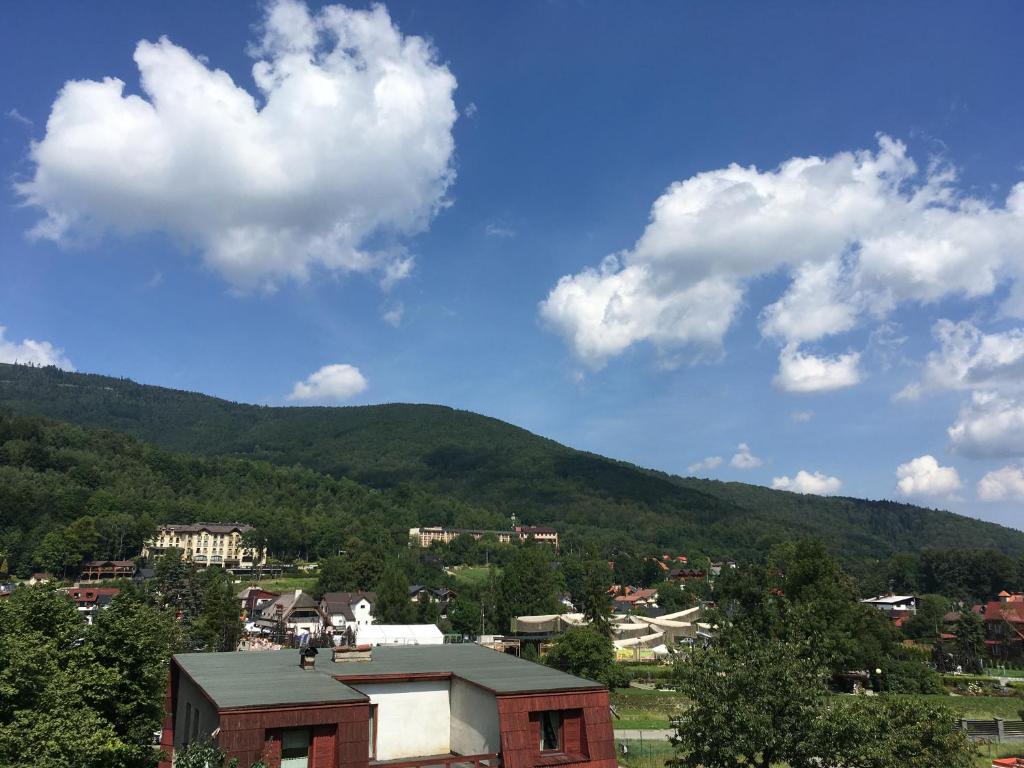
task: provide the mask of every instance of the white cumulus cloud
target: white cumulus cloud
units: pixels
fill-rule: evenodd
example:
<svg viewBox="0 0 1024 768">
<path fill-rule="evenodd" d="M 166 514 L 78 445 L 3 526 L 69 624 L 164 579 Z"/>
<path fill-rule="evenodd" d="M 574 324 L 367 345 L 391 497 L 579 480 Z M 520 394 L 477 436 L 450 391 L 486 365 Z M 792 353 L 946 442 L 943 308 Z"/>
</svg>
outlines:
<svg viewBox="0 0 1024 768">
<path fill-rule="evenodd" d="M 25 339 L 20 342 L 10 341 L 5 338 L 6 328 L 0 325 L 0 362 L 27 364 L 43 366 L 54 366 L 70 371 L 75 371 L 74 365 L 66 356 L 63 349 L 56 348 L 51 342 Z"/>
<path fill-rule="evenodd" d="M 452 96 L 457 81 L 424 38 L 401 35 L 382 5 L 365 12 L 331 4 L 312 13 L 298 0 L 276 0 L 269 4 L 260 39 L 251 48 L 256 93 L 250 93 L 222 70 L 211 69 L 206 60 L 166 39 L 138 42 L 134 53 L 142 95 L 125 94 L 125 83 L 117 79 L 67 81 L 53 103 L 44 138 L 31 146 L 34 176 L 17 187 L 25 201 L 45 212 L 32 234 L 61 242 L 106 231 L 121 233 L 162 232 L 202 254 L 205 263 L 239 289 L 269 289 L 286 279 L 307 279 L 312 268 L 380 274 L 385 284 L 408 274 L 412 260 L 393 244 L 404 236 L 423 230 L 445 201 L 446 192 L 454 178 L 452 128 L 457 116 Z"/>
<path fill-rule="evenodd" d="M 901 494 L 908 496 L 946 496 L 961 488 L 962 484 L 957 470 L 953 467 L 940 466 L 934 457 L 926 454 L 898 466 L 896 472 L 898 480 L 897 489 Z"/>
<path fill-rule="evenodd" d="M 919 389 L 973 390 L 981 388 L 1007 390 L 1024 388 L 1024 329 L 1016 328 L 1000 333 L 985 333 L 970 321 L 953 322 L 947 319 L 940 319 L 933 328 L 933 334 L 941 347 L 928 355 Z"/>
<path fill-rule="evenodd" d="M 732 457 L 730 461 L 730 465 L 735 468 L 742 469 L 750 469 L 758 467 L 762 465 L 762 460 L 753 454 L 747 443 L 740 443 L 737 447 L 737 451 Z"/>
<path fill-rule="evenodd" d="M 358 368 L 348 364 L 334 364 L 324 366 L 307 377 L 304 381 L 296 382 L 287 399 L 291 401 L 316 402 L 333 401 L 337 402 L 349 400 L 367 389 L 368 383 Z"/>
<path fill-rule="evenodd" d="M 723 460 L 721 456 L 709 456 L 696 463 L 689 465 L 688 472 L 692 474 L 696 474 L 705 473 L 715 469 L 722 464 Z"/>
<path fill-rule="evenodd" d="M 595 369 L 636 343 L 649 342 L 661 350 L 719 348 L 736 317 L 750 281 L 781 270 L 791 279 L 786 290 L 760 312 L 761 332 L 789 350 L 779 363 L 798 362 L 797 346 L 847 331 L 867 319 L 879 319 L 903 302 L 930 303 L 947 296 L 977 297 L 992 295 L 1002 280 L 1011 282 L 1021 275 L 1019 255 L 1024 247 L 1024 183 L 1015 186 L 1002 205 L 964 195 L 955 188 L 956 176 L 949 168 L 934 164 L 921 173 L 901 142 L 881 135 L 877 151 L 842 152 L 831 157 L 796 157 L 765 171 L 734 164 L 674 183 L 653 203 L 647 228 L 631 248 L 603 259 L 599 266 L 561 277 L 540 306 L 541 316 L 552 329 L 561 334 L 578 357 Z M 821 373 L 804 377 L 802 391 L 850 386 L 858 381 L 855 354 L 821 359 Z M 784 389 L 791 377 L 779 375 Z"/>
<path fill-rule="evenodd" d="M 977 493 L 979 498 L 984 501 L 999 501 L 1024 498 L 1024 470 L 1019 466 L 1008 465 L 990 472 L 983 476 L 977 484 Z"/>
<path fill-rule="evenodd" d="M 858 366 L 860 354 L 854 352 L 832 356 L 818 356 L 800 352 L 795 344 L 788 344 L 781 351 L 779 357 L 779 370 L 773 381 L 776 386 L 783 391 L 795 393 L 806 393 L 836 390 L 852 386 L 860 382 L 860 374 Z"/>
<path fill-rule="evenodd" d="M 830 495 L 838 492 L 842 485 L 841 481 L 837 477 L 829 476 L 819 472 L 810 473 L 804 470 L 800 470 L 793 479 L 787 476 L 776 477 L 772 479 L 772 488 L 781 490 L 785 490 L 803 494 L 824 495 Z"/>
<path fill-rule="evenodd" d="M 963 406 L 954 424 L 948 428 L 950 443 L 954 450 L 971 457 L 1003 457 L 1024 455 L 1024 402 L 989 391 L 979 391 L 972 394 L 971 401 Z"/>
</svg>

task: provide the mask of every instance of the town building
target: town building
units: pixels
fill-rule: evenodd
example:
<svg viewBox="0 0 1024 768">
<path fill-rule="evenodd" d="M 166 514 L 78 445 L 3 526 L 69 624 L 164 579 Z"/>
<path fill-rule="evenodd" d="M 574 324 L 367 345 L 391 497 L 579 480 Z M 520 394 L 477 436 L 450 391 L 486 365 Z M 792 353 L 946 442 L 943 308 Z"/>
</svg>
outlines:
<svg viewBox="0 0 1024 768">
<path fill-rule="evenodd" d="M 243 616 L 247 618 L 258 618 L 263 608 L 272 601 L 280 596 L 280 593 L 269 591 L 257 586 L 248 586 L 239 593 L 240 607 Z"/>
<path fill-rule="evenodd" d="M 238 523 L 216 523 L 200 522 L 191 524 L 166 524 L 159 527 L 155 536 L 144 544 L 142 556 L 148 560 L 160 557 L 171 550 L 180 551 L 183 559 L 191 561 L 200 567 L 217 565 L 229 570 L 251 570 L 266 564 L 266 548 L 247 547 L 244 542 L 244 535 L 254 529 L 249 525 Z"/>
<path fill-rule="evenodd" d="M 82 566 L 80 581 L 95 581 L 113 579 L 131 579 L 136 572 L 136 563 L 132 560 L 96 560 L 87 562 Z"/>
<path fill-rule="evenodd" d="M 79 613 L 85 623 L 91 625 L 99 611 L 108 607 L 115 596 L 120 593 L 120 589 L 109 587 L 76 586 L 64 590 L 69 597 L 74 602 Z"/>
<path fill-rule="evenodd" d="M 999 661 L 1006 661 L 1024 658 L 1024 593 L 1010 593 L 1004 590 L 998 595 L 996 600 L 986 603 L 983 613 L 986 633 L 985 642 L 993 658 Z"/>
<path fill-rule="evenodd" d="M 558 533 L 554 528 L 540 526 L 515 526 L 508 530 L 487 530 L 435 527 L 424 527 L 410 528 L 409 533 L 410 539 L 421 548 L 428 549 L 436 542 L 449 543 L 466 534 L 476 540 L 480 540 L 485 536 L 493 536 L 498 542 L 507 544 L 523 542 L 530 540 L 551 544 L 556 550 L 559 544 Z"/>
<path fill-rule="evenodd" d="M 315 649 L 236 653 L 181 653 L 172 658 L 161 743 L 166 758 L 160 768 L 170 768 L 174 752 L 193 742 L 211 739 L 229 756 L 245 766 L 262 759 L 272 768 L 409 768 L 416 766 L 510 768 L 569 765 L 575 768 L 617 768 L 607 689 L 599 684 L 472 644 L 415 647 L 377 647 L 370 653 L 335 653 L 333 658 Z"/>
<path fill-rule="evenodd" d="M 319 605 L 312 597 L 301 590 L 295 590 L 277 596 L 261 609 L 255 625 L 265 631 L 275 632 L 282 628 L 286 631 L 297 634 L 308 633 L 315 636 L 322 633 L 327 623 L 326 618 L 322 612 Z"/>
<path fill-rule="evenodd" d="M 323 595 L 320 602 L 320 609 L 335 634 L 340 634 L 350 630 L 354 635 L 360 628 L 372 625 L 374 621 L 373 606 L 376 601 L 376 592 L 330 592 Z"/>
</svg>

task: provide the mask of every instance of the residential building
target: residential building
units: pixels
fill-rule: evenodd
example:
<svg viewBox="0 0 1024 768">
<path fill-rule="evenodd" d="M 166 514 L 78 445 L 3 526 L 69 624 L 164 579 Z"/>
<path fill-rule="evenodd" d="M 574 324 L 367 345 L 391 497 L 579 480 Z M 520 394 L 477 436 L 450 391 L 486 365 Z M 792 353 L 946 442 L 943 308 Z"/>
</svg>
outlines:
<svg viewBox="0 0 1024 768">
<path fill-rule="evenodd" d="M 449 604 L 457 598 L 457 593 L 453 590 L 447 587 L 441 587 L 432 589 L 422 585 L 411 585 L 409 589 L 410 600 L 415 603 L 419 603 L 422 600 L 426 600 L 430 603 L 438 606 L 441 617 L 446 617 Z"/>
<path fill-rule="evenodd" d="M 75 604 L 80 615 L 85 623 L 91 625 L 98 612 L 108 607 L 115 596 L 121 591 L 117 588 L 105 587 L 90 587 L 76 586 L 64 590 Z"/>
<path fill-rule="evenodd" d="M 173 751 L 197 740 L 212 739 L 229 756 L 245 766 L 262 759 L 272 768 L 407 768 L 419 766 L 510 768 L 567 765 L 577 768 L 617 768 L 607 689 L 599 684 L 472 644 L 416 647 L 377 647 L 371 653 L 335 654 L 336 662 L 315 649 L 238 653 L 179 653 L 172 658 L 161 743 L 166 756 L 161 768 L 170 768 Z"/>
<path fill-rule="evenodd" d="M 376 601 L 376 592 L 335 592 L 325 593 L 320 602 L 320 609 L 335 634 L 341 634 L 350 629 L 355 634 L 359 628 L 372 625 L 374 621 L 373 610 L 373 605 Z"/>
<path fill-rule="evenodd" d="M 630 611 L 633 607 L 652 605 L 657 603 L 657 589 L 653 588 L 633 589 L 627 587 L 627 593 L 622 595 L 615 596 L 613 600 L 614 607 L 613 611 Z"/>
<path fill-rule="evenodd" d="M 0 598 L 5 598 L 10 596 L 17 589 L 19 585 L 13 582 L 8 583 L 0 583 Z"/>
<path fill-rule="evenodd" d="M 467 535 L 477 540 L 489 535 L 494 537 L 500 543 L 515 543 L 532 540 L 550 543 L 556 550 L 559 544 L 558 533 L 554 528 L 539 526 L 515 526 L 511 529 L 502 531 L 437 527 L 418 527 L 409 529 L 410 539 L 420 547 L 426 549 L 431 547 L 435 542 L 450 543 L 461 536 Z"/>
<path fill-rule="evenodd" d="M 280 596 L 280 593 L 268 591 L 258 586 L 248 586 L 239 593 L 240 607 L 243 616 L 250 618 L 258 618 L 263 608 L 272 601 Z"/>
<path fill-rule="evenodd" d="M 917 609 L 917 598 L 912 595 L 882 595 L 876 597 L 860 600 L 861 603 L 872 606 L 885 613 L 895 613 L 899 615 L 915 614 Z"/>
<path fill-rule="evenodd" d="M 1024 657 L 1024 594 L 1004 591 L 998 595 L 996 600 L 988 602 L 984 607 L 983 618 L 985 623 L 986 637 L 985 643 L 994 659 L 1001 661 L 1016 660 Z"/>
<path fill-rule="evenodd" d="M 136 563 L 132 560 L 98 560 L 85 563 L 82 567 L 80 581 L 95 581 L 111 579 L 131 579 L 136 572 Z"/>
<path fill-rule="evenodd" d="M 435 624 L 394 625 L 377 624 L 360 626 L 355 632 L 355 645 L 360 646 L 396 646 L 439 645 L 444 642 L 444 635 Z"/>
<path fill-rule="evenodd" d="M 217 565 L 230 570 L 250 570 L 266 564 L 266 548 L 247 547 L 244 542 L 244 535 L 254 529 L 250 525 L 239 523 L 219 523 L 199 522 L 192 524 L 167 524 L 160 526 L 154 538 L 146 542 L 141 555 L 148 560 L 159 557 L 171 550 L 180 551 L 183 559 L 190 560 L 200 567 Z"/>
<path fill-rule="evenodd" d="M 280 595 L 269 602 L 260 610 L 259 619 L 255 622 L 256 626 L 265 630 L 275 631 L 283 624 L 286 629 L 297 634 L 306 633 L 317 635 L 323 631 L 327 621 L 318 604 L 312 597 L 301 590 L 297 590 Z"/>
</svg>

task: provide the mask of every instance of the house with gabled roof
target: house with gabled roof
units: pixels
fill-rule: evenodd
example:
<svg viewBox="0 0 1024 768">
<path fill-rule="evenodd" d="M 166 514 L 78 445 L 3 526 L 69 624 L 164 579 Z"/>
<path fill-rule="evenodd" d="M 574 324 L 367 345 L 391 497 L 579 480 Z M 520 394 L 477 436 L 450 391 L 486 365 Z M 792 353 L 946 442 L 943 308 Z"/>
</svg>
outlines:
<svg viewBox="0 0 1024 768">
<path fill-rule="evenodd" d="M 355 591 L 353 592 L 330 592 L 323 595 L 319 603 L 320 608 L 333 632 L 339 634 L 351 629 L 352 633 L 357 632 L 359 628 L 372 625 L 374 621 L 373 606 L 376 602 L 376 593 L 371 591 Z"/>
</svg>

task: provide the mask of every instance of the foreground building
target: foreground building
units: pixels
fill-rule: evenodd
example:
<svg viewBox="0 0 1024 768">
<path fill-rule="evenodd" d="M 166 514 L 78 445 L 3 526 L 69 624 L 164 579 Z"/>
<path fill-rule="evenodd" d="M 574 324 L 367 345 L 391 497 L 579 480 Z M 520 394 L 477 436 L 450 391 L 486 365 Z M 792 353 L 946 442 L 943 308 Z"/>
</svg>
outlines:
<svg viewBox="0 0 1024 768">
<path fill-rule="evenodd" d="M 229 570 L 250 570 L 266 565 L 266 550 L 245 546 L 243 536 L 254 528 L 249 525 L 238 523 L 216 523 L 200 522 L 192 524 L 166 524 L 159 527 L 156 536 L 144 544 L 142 555 L 148 562 L 172 550 L 180 551 L 183 559 L 192 561 L 200 567 L 217 565 Z"/>
<path fill-rule="evenodd" d="M 277 651 L 242 653 L 179 654 L 173 657 L 161 744 L 168 758 L 160 768 L 170 768 L 170 753 L 196 740 L 212 739 L 244 768 L 261 759 L 273 768 L 411 768 L 415 766 L 533 768 L 540 766 L 570 765 L 581 768 L 617 768 L 607 690 L 599 684 L 471 644 L 415 647 L 378 647 L 370 653 L 336 653 L 334 662 L 326 651 Z"/>
</svg>

